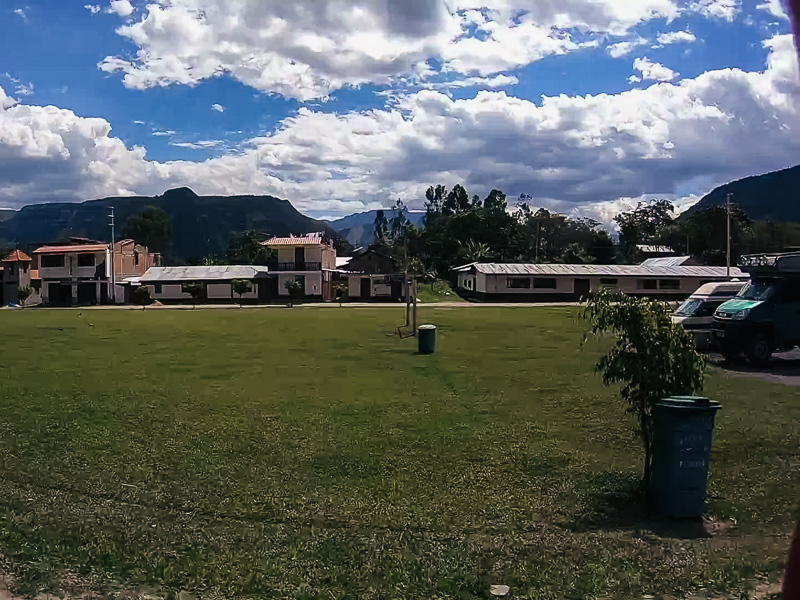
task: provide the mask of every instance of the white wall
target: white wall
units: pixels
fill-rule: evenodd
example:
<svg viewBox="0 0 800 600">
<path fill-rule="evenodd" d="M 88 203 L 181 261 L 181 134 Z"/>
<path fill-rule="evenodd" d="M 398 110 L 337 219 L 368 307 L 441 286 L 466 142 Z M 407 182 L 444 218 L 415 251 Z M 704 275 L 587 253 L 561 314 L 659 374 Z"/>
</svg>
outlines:
<svg viewBox="0 0 800 600">
<path fill-rule="evenodd" d="M 206 287 L 207 299 L 212 300 L 233 299 L 232 287 L 232 283 L 209 283 Z"/>
<path fill-rule="evenodd" d="M 308 273 L 304 275 L 305 279 L 305 295 L 309 297 L 319 296 L 323 296 L 322 283 L 322 272 Z M 278 274 L 278 291 L 280 296 L 288 297 L 288 292 L 285 287 L 287 282 L 295 280 L 298 276 L 294 274 Z"/>
<path fill-rule="evenodd" d="M 654 296 L 691 295 L 704 283 L 714 278 L 702 277 L 679 278 L 679 287 L 675 288 L 661 285 L 662 280 L 675 280 L 675 277 L 634 277 L 630 276 L 602 277 L 559 276 L 555 277 L 539 276 L 515 276 L 519 277 L 531 277 L 531 288 L 507 288 L 508 275 L 484 275 L 477 272 L 475 286 L 477 291 L 492 294 L 523 295 L 566 295 L 575 293 L 575 280 L 582 279 L 589 279 L 592 293 L 604 288 L 629 294 L 638 294 Z M 535 278 L 556 279 L 556 289 L 541 289 L 532 287 Z M 655 290 L 647 290 L 640 287 L 640 281 L 646 279 L 657 280 L 659 287 Z M 467 279 L 466 274 L 459 274 L 459 287 L 469 289 L 465 285 Z M 617 286 L 602 284 L 602 280 L 617 279 Z"/>
<path fill-rule="evenodd" d="M 152 300 L 191 300 L 192 296 L 189 294 L 182 291 L 182 284 L 161 284 L 161 293 L 156 293 L 155 286 L 151 284 L 146 286 L 149 289 Z"/>
<path fill-rule="evenodd" d="M 309 263 L 311 262 L 322 263 L 322 246 L 303 246 L 305 253 L 305 262 Z M 295 262 L 295 246 L 282 246 L 278 248 L 278 262 L 285 263 L 291 263 Z"/>
</svg>

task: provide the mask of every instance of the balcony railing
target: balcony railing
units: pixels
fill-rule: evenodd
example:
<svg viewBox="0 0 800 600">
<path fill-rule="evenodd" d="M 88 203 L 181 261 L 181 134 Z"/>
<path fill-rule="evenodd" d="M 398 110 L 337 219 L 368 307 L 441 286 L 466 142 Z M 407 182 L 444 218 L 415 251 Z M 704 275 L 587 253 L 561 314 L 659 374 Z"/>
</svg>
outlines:
<svg viewBox="0 0 800 600">
<path fill-rule="evenodd" d="M 270 265 L 270 267 L 280 272 L 298 272 L 321 271 L 323 265 L 319 262 L 305 262 L 301 263 L 293 262 L 280 262 L 275 265 Z"/>
</svg>

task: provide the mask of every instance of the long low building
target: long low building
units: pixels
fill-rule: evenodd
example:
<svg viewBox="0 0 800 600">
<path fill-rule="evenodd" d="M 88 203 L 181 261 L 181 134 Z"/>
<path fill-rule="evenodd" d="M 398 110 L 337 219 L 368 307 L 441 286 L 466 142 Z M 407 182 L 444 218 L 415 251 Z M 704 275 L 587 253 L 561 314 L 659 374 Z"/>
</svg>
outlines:
<svg viewBox="0 0 800 600">
<path fill-rule="evenodd" d="M 729 277 L 726 267 L 691 266 L 679 265 L 663 266 L 651 263 L 639 265 L 590 265 L 472 263 L 455 269 L 458 291 L 463 295 L 482 300 L 549 301 L 577 301 L 603 289 L 637 295 L 670 299 L 681 299 L 689 296 L 706 283 L 724 281 L 734 278 L 747 279 L 748 275 L 737 268 L 732 268 Z"/>
<path fill-rule="evenodd" d="M 204 294 L 200 301 L 227 303 L 240 300 L 231 287 L 234 280 L 246 280 L 252 282 L 252 291 L 243 295 L 241 300 L 250 302 L 267 299 L 265 296 L 272 287 L 277 298 L 277 277 L 268 278 L 268 268 L 256 266 L 183 266 L 181 267 L 155 267 L 148 270 L 142 277 L 129 279 L 130 284 L 146 286 L 149 290 L 151 299 L 163 302 L 192 302 L 192 296 L 184 290 L 184 285 L 198 283 L 203 284 Z"/>
</svg>

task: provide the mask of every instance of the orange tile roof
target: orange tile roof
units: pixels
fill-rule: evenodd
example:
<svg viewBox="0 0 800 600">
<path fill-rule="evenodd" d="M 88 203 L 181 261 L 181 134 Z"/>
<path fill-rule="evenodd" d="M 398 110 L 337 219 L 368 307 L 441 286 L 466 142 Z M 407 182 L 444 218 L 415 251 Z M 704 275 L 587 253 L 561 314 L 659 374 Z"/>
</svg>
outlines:
<svg viewBox="0 0 800 600">
<path fill-rule="evenodd" d="M 2 262 L 29 262 L 32 260 L 28 255 L 21 251 L 17 249 L 4 258 Z"/>
<path fill-rule="evenodd" d="M 291 246 L 322 245 L 323 243 L 322 233 L 312 233 L 304 236 L 276 237 L 270 239 L 263 243 L 268 246 Z"/>
<path fill-rule="evenodd" d="M 85 244 L 83 245 L 73 245 L 51 246 L 44 246 L 34 251 L 34 254 L 51 254 L 92 252 L 105 251 L 109 248 L 107 244 Z"/>
</svg>

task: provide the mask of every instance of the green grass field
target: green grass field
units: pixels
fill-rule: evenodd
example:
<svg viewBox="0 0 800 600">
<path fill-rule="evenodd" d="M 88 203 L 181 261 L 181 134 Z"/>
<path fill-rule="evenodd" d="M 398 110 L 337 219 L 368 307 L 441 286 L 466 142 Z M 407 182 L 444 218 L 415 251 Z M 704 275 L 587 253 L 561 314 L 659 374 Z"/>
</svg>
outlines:
<svg viewBox="0 0 800 600">
<path fill-rule="evenodd" d="M 20 595 L 31 596 L 40 590 L 188 590 L 201 597 L 326 598 L 487 598 L 490 584 L 510 584 L 514 598 L 639 598 L 644 594 L 739 593 L 762 579 L 778 580 L 800 496 L 800 402 L 796 389 L 711 372 L 706 393 L 721 402 L 712 469 L 710 519 L 706 527 L 671 524 L 646 515 L 637 491 L 641 453 L 633 422 L 613 390 L 604 388 L 592 370 L 603 344 L 595 342 L 580 350 L 582 326 L 574 309 L 422 308 L 423 317 L 441 328 L 437 355 L 416 356 L 415 340 L 388 336 L 403 320 L 403 309 L 296 309 L 112 311 L 1 311 L 0 326 L 4 338 L 0 382 L 0 569 Z"/>
</svg>

